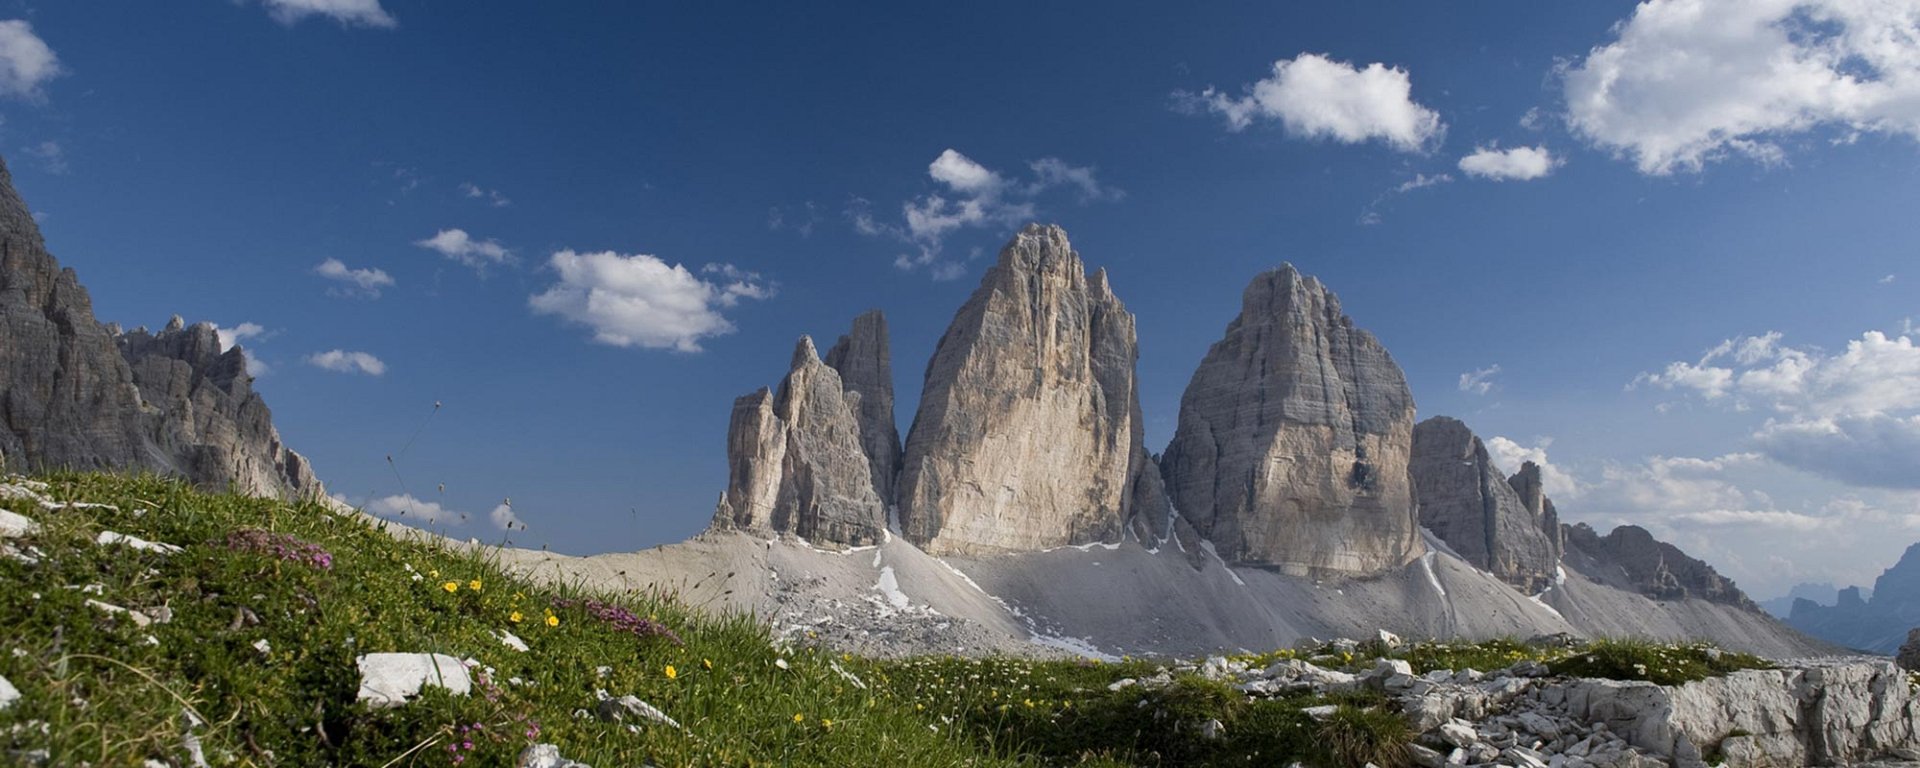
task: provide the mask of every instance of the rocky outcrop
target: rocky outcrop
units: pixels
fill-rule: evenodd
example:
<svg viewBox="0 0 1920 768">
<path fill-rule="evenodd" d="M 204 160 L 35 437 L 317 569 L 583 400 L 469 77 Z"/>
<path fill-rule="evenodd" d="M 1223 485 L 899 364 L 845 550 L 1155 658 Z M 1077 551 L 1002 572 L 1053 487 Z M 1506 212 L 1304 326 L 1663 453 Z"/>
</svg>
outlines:
<svg viewBox="0 0 1920 768">
<path fill-rule="evenodd" d="M 791 534 L 813 542 L 854 546 L 876 543 L 885 531 L 885 511 L 872 483 L 855 409 L 860 397 L 847 395 L 838 372 L 821 361 L 810 338 L 802 337 L 795 348 L 789 372 L 775 393 L 764 389 L 735 400 L 728 435 L 729 484 L 716 507 L 714 526 L 765 533 Z"/>
<path fill-rule="evenodd" d="M 244 351 L 222 351 L 212 325 L 185 326 L 177 317 L 161 334 L 120 334 L 95 319 L 88 295 L 72 269 L 62 269 L 47 250 L 28 209 L 13 189 L 11 177 L 0 164 L 0 457 L 16 469 L 147 470 L 184 477 L 204 487 L 288 498 L 319 498 L 325 494 L 305 459 L 285 447 L 271 423 L 271 415 L 245 371 Z"/>
<path fill-rule="evenodd" d="M 1402 372 L 1372 334 L 1355 327 L 1329 289 L 1288 265 L 1257 276 L 1244 292 L 1241 312 L 1209 350 L 1183 395 L 1176 434 L 1162 461 L 1169 494 L 1177 510 L 1231 562 L 1275 567 L 1290 572 L 1372 573 L 1406 564 L 1421 551 L 1409 466 L 1415 407 Z"/>
<path fill-rule="evenodd" d="M 1563 526 L 1567 562 L 1585 575 L 1601 583 L 1639 593 L 1658 600 L 1678 600 L 1693 598 L 1731 605 L 1759 613 L 1760 609 L 1730 580 L 1720 575 L 1709 565 L 1688 555 L 1673 545 L 1657 540 L 1645 529 L 1631 525 L 1619 526 L 1603 538 L 1585 523 Z"/>
<path fill-rule="evenodd" d="M 1446 417 L 1435 417 L 1419 423 L 1414 431 L 1411 465 L 1421 524 L 1470 562 L 1529 594 L 1540 594 L 1554 582 L 1561 555 L 1561 536 L 1557 513 L 1542 492 L 1539 468 L 1530 461 L 1510 479 L 1503 479 L 1482 443 L 1461 421 Z"/>
<path fill-rule="evenodd" d="M 142 436 L 152 462 L 168 472 L 255 495 L 315 498 L 326 495 L 306 459 L 285 446 L 271 421 L 271 412 L 251 386 L 252 377 L 247 373 L 245 352 L 237 346 L 223 351 L 215 327 L 206 323 L 185 326 L 177 316 L 157 335 L 140 328 L 117 337 L 119 349 L 129 366 L 146 411 Z"/>
<path fill-rule="evenodd" d="M 850 396 L 857 396 L 853 409 L 860 431 L 860 441 L 868 460 L 871 479 L 877 496 L 885 504 L 892 502 L 894 484 L 901 464 L 901 444 L 895 420 L 893 384 L 887 325 L 884 315 L 877 308 L 855 317 L 850 333 L 841 336 L 824 358 L 825 363 L 836 371 Z"/>
<path fill-rule="evenodd" d="M 1118 540 L 1132 512 L 1137 479 L 1149 464 L 1142 439 L 1135 373 L 1136 341 L 1133 318 L 1112 291 L 1103 270 L 1090 277 L 1063 230 L 1055 226 L 1028 225 L 1005 246 L 973 295 L 957 313 L 928 366 L 925 387 L 905 447 L 897 498 L 904 535 L 933 554 L 989 554 L 1038 550 L 1056 546 Z"/>
</svg>

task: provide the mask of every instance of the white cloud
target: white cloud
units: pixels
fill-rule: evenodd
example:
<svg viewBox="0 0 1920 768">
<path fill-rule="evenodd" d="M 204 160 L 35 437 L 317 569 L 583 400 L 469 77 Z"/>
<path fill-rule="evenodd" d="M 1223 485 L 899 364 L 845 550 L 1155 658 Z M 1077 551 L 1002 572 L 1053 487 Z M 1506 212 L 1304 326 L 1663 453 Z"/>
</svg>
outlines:
<svg viewBox="0 0 1920 768">
<path fill-rule="evenodd" d="M 291 25 L 309 16 L 323 16 L 348 27 L 359 26 L 381 28 L 394 28 L 398 22 L 383 9 L 379 0 L 262 0 L 273 18 L 282 24 Z"/>
<path fill-rule="evenodd" d="M 1891 284 L 1895 282 L 1896 278 L 1896 274 L 1888 274 L 1878 280 L 1877 283 L 1883 285 Z"/>
<path fill-rule="evenodd" d="M 730 333 L 736 328 L 718 310 L 736 305 L 742 299 L 764 299 L 773 295 L 776 288 L 755 274 L 727 265 L 708 265 L 702 273 L 715 275 L 720 282 L 705 281 L 680 264 L 671 265 L 649 254 L 624 255 L 609 251 L 586 254 L 564 249 L 551 255 L 550 266 L 560 275 L 560 282 L 529 298 L 529 305 L 536 313 L 553 315 L 591 328 L 596 342 L 622 347 L 669 348 L 684 352 L 700 352 L 700 339 Z"/>
<path fill-rule="evenodd" d="M 385 363 L 370 353 L 335 349 L 325 352 L 315 353 L 306 358 L 309 364 L 331 371 L 352 373 L 356 372 L 374 376 L 382 376 L 386 370 Z"/>
<path fill-rule="evenodd" d="M 1502 371 L 1498 363 L 1485 368 L 1460 374 L 1458 382 L 1459 391 L 1482 395 L 1488 394 L 1496 387 L 1491 378 Z"/>
<path fill-rule="evenodd" d="M 381 289 L 395 285 L 394 279 L 384 271 L 376 268 L 350 268 L 337 258 L 328 258 L 314 268 L 315 273 L 323 277 L 343 283 L 343 287 L 328 290 L 330 294 L 342 296 L 355 296 L 369 298 L 379 298 Z"/>
<path fill-rule="evenodd" d="M 1868 331 L 1837 354 L 1783 345 L 1780 332 L 1729 339 L 1707 351 L 1697 363 L 1674 362 L 1659 374 L 1641 373 L 1628 388 L 1645 385 L 1693 393 L 1710 402 L 1727 402 L 1740 411 L 1759 406 L 1771 414 L 1752 437 L 1769 459 L 1853 485 L 1898 488 L 1920 488 L 1920 349 L 1910 336 Z"/>
<path fill-rule="evenodd" d="M 62 145 L 56 141 L 48 140 L 23 148 L 22 152 L 29 157 L 36 161 L 41 168 L 48 173 L 55 175 L 64 175 L 69 172 L 70 168 Z"/>
<path fill-rule="evenodd" d="M 509 500 L 498 505 L 489 512 L 488 518 L 495 527 L 504 530 L 525 529 L 525 524 L 513 511 Z"/>
<path fill-rule="evenodd" d="M 468 519 L 466 514 L 448 508 L 436 502 L 421 500 L 406 494 L 398 494 L 372 499 L 363 507 L 366 511 L 380 516 L 399 518 L 407 522 L 438 523 Z"/>
<path fill-rule="evenodd" d="M 445 257 L 470 267 L 483 274 L 489 266 L 510 263 L 513 259 L 512 252 L 493 239 L 475 239 L 462 229 L 441 229 L 431 238 L 415 241 L 414 245 L 441 253 Z"/>
<path fill-rule="evenodd" d="M 56 54 L 43 40 L 34 33 L 29 22 L 17 19 L 0 21 L 0 95 L 34 98 L 41 96 L 40 86 L 63 72 Z"/>
<path fill-rule="evenodd" d="M 1259 118 L 1278 120 L 1290 134 L 1309 139 L 1330 139 L 1351 145 L 1377 139 L 1402 152 L 1420 152 L 1443 136 L 1445 127 L 1438 113 L 1411 100 L 1411 76 L 1406 70 L 1374 62 L 1363 69 L 1316 54 L 1304 53 L 1293 59 L 1275 61 L 1272 76 L 1255 82 L 1244 96 L 1235 99 L 1210 87 L 1198 95 L 1176 94 L 1177 103 L 1189 109 L 1202 108 L 1223 116 L 1230 131 L 1242 131 Z"/>
<path fill-rule="evenodd" d="M 459 189 L 466 198 L 482 200 L 494 207 L 505 207 L 511 204 L 511 200 L 497 190 L 482 188 L 470 182 L 460 184 Z"/>
<path fill-rule="evenodd" d="M 1705 164 L 1736 153 L 1777 164 L 1787 156 L 1777 141 L 1824 126 L 1851 133 L 1876 132 L 1920 137 L 1920 10 L 1909 0 L 1647 0 L 1614 29 L 1615 39 L 1565 68 L 1563 85 L 1571 130 L 1594 145 L 1633 160 L 1642 173 L 1657 175 L 1700 170 Z"/>
<path fill-rule="evenodd" d="M 943 256 L 945 237 L 965 228 L 994 226 L 1011 227 L 1036 218 L 1035 197 L 1056 187 L 1076 190 L 1082 203 L 1124 198 L 1124 191 L 1100 183 L 1094 168 L 1075 166 L 1053 156 L 1028 163 L 1033 179 L 1020 184 L 949 147 L 928 165 L 928 176 L 943 189 L 903 202 L 901 226 L 876 219 L 870 201 L 855 197 L 845 211 L 856 232 L 866 236 L 892 238 L 912 247 L 914 252 L 898 255 L 893 264 L 905 272 L 924 268 L 936 280 L 953 279 L 965 273 L 964 262 Z"/>
<path fill-rule="evenodd" d="M 267 334 L 267 330 L 261 325 L 251 322 L 243 322 L 230 328 L 224 327 L 214 324 L 222 352 L 228 351 L 241 342 L 251 338 L 262 338 Z"/>
<path fill-rule="evenodd" d="M 1494 436 L 1485 442 L 1490 458 L 1503 474 L 1516 474 L 1527 461 L 1540 466 L 1542 485 L 1547 495 L 1561 502 L 1581 497 L 1584 492 L 1583 485 L 1569 472 L 1549 460 L 1547 452 L 1553 441 L 1549 438 L 1538 438 L 1534 446 L 1525 446 L 1505 436 Z"/>
<path fill-rule="evenodd" d="M 1478 148 L 1472 153 L 1462 158 L 1458 164 L 1460 170 L 1470 176 L 1497 181 L 1539 179 L 1548 175 L 1563 162 L 1552 155 L 1546 147 L 1516 147 L 1503 150 L 1492 146 Z"/>
<path fill-rule="evenodd" d="M 1452 182 L 1453 176 L 1443 173 L 1429 176 L 1429 175 L 1417 173 L 1414 178 L 1398 185 L 1392 190 L 1396 194 L 1401 194 L 1420 189 Z"/>
</svg>

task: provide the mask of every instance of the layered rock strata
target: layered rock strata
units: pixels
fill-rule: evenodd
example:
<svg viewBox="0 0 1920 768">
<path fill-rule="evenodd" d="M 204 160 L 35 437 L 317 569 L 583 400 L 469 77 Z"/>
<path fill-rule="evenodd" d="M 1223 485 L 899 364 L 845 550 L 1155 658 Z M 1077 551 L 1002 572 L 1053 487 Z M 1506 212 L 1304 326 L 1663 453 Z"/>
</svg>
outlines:
<svg viewBox="0 0 1920 768">
<path fill-rule="evenodd" d="M 1584 523 L 1563 526 L 1567 560 L 1584 574 L 1600 582 L 1662 600 L 1678 600 L 1694 598 L 1731 605 L 1759 613 L 1760 609 L 1730 580 L 1720 575 L 1710 566 L 1670 544 L 1657 540 L 1645 528 L 1629 525 L 1619 526 L 1604 537 Z"/>
<path fill-rule="evenodd" d="M 885 508 L 875 491 L 861 437 L 861 426 L 855 412 L 861 397 L 847 392 L 837 371 L 820 360 L 811 339 L 803 336 L 795 348 L 789 372 L 774 393 L 764 388 L 735 400 L 728 433 L 729 484 L 717 506 L 713 522 L 718 527 L 797 536 L 815 542 L 854 546 L 876 543 L 885 532 Z"/>
<path fill-rule="evenodd" d="M 1480 439 L 1460 421 L 1446 417 L 1435 417 L 1419 423 L 1414 430 L 1411 465 L 1421 524 L 1470 562 L 1529 594 L 1539 594 L 1554 582 L 1561 555 L 1558 515 L 1542 492 L 1539 467 L 1528 461 L 1510 480 L 1502 477 Z"/>
<path fill-rule="evenodd" d="M 996 554 L 1119 539 L 1135 504 L 1139 477 L 1150 464 L 1142 440 L 1135 368 L 1137 354 L 1134 319 L 1110 288 L 1104 269 L 1091 276 L 1059 226 L 1027 225 L 1005 247 L 941 339 L 927 369 L 924 390 L 906 443 L 896 499 L 905 536 L 934 554 Z"/>
<path fill-rule="evenodd" d="M 1421 552 L 1409 466 L 1415 407 L 1401 370 L 1371 334 L 1354 326 L 1331 291 L 1288 265 L 1257 276 L 1244 292 L 1241 312 L 1209 350 L 1182 397 L 1177 433 L 1162 459 L 1168 493 L 1179 512 L 1230 561 L 1303 573 L 1323 572 L 1372 573 L 1403 565 Z"/>
<path fill-rule="evenodd" d="M 96 321 L 88 295 L 72 269 L 62 269 L 46 248 L 30 211 L 13 188 L 11 176 L 0 163 L 0 457 L 13 469 L 147 470 L 182 476 L 203 487 L 291 498 L 318 498 L 325 494 L 307 462 L 281 442 L 266 406 L 252 387 L 241 349 L 222 351 L 212 325 L 186 326 L 177 319 L 158 335 L 141 332 L 123 335 Z"/>
<path fill-rule="evenodd" d="M 853 410 L 860 429 L 860 442 L 867 457 L 874 491 L 883 503 L 892 503 L 894 484 L 901 464 L 901 444 L 895 420 L 892 373 L 887 325 L 884 315 L 877 308 L 856 317 L 849 333 L 840 337 L 824 358 L 824 362 L 836 371 L 850 397 L 857 397 Z"/>
</svg>

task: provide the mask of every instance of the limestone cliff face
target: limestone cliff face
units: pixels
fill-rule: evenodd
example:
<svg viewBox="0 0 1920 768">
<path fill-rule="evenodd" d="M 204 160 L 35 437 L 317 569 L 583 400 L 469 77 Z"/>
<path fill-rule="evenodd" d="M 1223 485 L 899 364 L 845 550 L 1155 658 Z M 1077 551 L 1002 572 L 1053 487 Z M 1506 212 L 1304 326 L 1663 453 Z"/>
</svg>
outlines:
<svg viewBox="0 0 1920 768">
<path fill-rule="evenodd" d="M 157 336 L 141 331 L 120 335 L 95 320 L 88 295 L 71 269 L 63 270 L 45 249 L 42 238 L 4 166 L 0 164 L 0 453 L 12 468 L 146 469 L 184 477 L 204 487 L 286 498 L 318 498 L 325 493 L 305 459 L 285 446 L 271 423 L 271 414 L 252 386 L 241 349 L 222 352 L 212 325 L 184 326 L 178 318 Z"/>
<path fill-rule="evenodd" d="M 847 394 L 838 373 L 819 359 L 811 338 L 801 337 L 793 356 L 790 370 L 775 394 L 763 389 L 735 401 L 728 435 L 729 485 L 716 508 L 714 526 L 766 533 L 795 535 L 816 543 L 854 546 L 877 543 L 885 528 L 885 507 L 875 492 L 855 410 L 861 397 Z"/>
<path fill-rule="evenodd" d="M 1137 355 L 1134 319 L 1110 288 L 1104 270 L 1090 277 L 1063 230 L 1055 226 L 1028 225 L 1008 243 L 940 341 L 928 368 L 922 398 L 907 440 L 897 496 L 904 535 L 933 554 L 993 554 L 1120 539 L 1131 514 L 1139 476 L 1149 465 L 1142 439 L 1134 365 Z"/>
<path fill-rule="evenodd" d="M 1550 502 L 1541 491 L 1539 469 L 1529 461 L 1510 481 L 1502 478 L 1481 441 L 1462 422 L 1446 417 L 1435 417 L 1419 423 L 1414 430 L 1411 466 L 1421 523 L 1466 559 L 1529 594 L 1538 594 L 1552 584 L 1561 556 L 1559 522 Z"/>
<path fill-rule="evenodd" d="M 1645 529 L 1631 525 L 1619 526 L 1603 537 L 1585 523 L 1563 526 L 1568 563 L 1590 578 L 1662 600 L 1694 598 L 1737 606 L 1757 613 L 1762 611 L 1732 581 L 1720 575 L 1710 566 L 1670 544 L 1657 540 Z"/>
<path fill-rule="evenodd" d="M 874 490 L 883 504 L 890 504 L 901 460 L 901 445 L 894 414 L 894 397 L 888 331 L 884 315 L 877 308 L 856 317 L 850 332 L 840 337 L 824 358 L 825 363 L 837 372 L 846 391 L 857 398 L 854 405 L 854 414 L 859 426 L 862 446 L 867 457 Z"/>
<path fill-rule="evenodd" d="M 1331 292 L 1289 265 L 1258 275 L 1244 292 L 1241 312 L 1209 350 L 1184 393 L 1175 437 L 1161 460 L 1169 494 L 1178 511 L 1229 560 L 1297 572 L 1374 572 L 1403 565 L 1422 552 L 1408 467 L 1415 407 L 1401 370 L 1372 335 L 1355 327 Z"/>
</svg>

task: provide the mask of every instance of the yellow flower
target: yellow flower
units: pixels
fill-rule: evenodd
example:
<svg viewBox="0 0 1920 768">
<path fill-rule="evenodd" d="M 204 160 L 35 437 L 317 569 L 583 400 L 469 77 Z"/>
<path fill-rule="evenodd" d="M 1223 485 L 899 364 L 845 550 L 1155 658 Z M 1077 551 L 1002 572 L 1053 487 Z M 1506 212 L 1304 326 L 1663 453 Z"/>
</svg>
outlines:
<svg viewBox="0 0 1920 768">
<path fill-rule="evenodd" d="M 802 714 L 796 713 L 793 717 L 793 723 L 799 724 L 804 723 L 805 718 Z"/>
<path fill-rule="evenodd" d="M 452 581 L 448 581 L 442 584 L 442 588 L 447 592 L 451 594 L 457 592 L 459 588 L 459 583 Z"/>
<path fill-rule="evenodd" d="M 550 627 L 557 627 L 560 622 L 558 617 L 550 613 L 546 616 L 545 623 Z"/>
<path fill-rule="evenodd" d="M 520 623 L 523 619 L 522 613 L 518 611 L 512 611 L 509 616 L 509 621 L 513 623 Z"/>
<path fill-rule="evenodd" d="M 703 667 L 709 671 L 713 669 L 713 664 L 710 659 L 702 659 Z"/>
<path fill-rule="evenodd" d="M 484 583 L 478 579 L 474 579 L 468 582 L 469 588 L 473 591 L 481 591 Z"/>
<path fill-rule="evenodd" d="M 820 722 L 824 728 L 831 729 L 833 721 L 829 719 L 824 719 Z"/>
<path fill-rule="evenodd" d="M 666 665 L 664 670 L 665 676 L 669 679 L 677 679 L 677 671 L 673 665 Z"/>
</svg>

